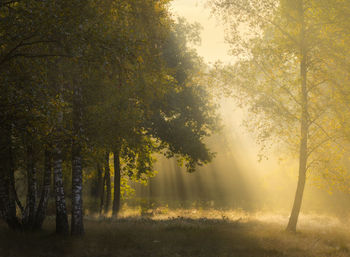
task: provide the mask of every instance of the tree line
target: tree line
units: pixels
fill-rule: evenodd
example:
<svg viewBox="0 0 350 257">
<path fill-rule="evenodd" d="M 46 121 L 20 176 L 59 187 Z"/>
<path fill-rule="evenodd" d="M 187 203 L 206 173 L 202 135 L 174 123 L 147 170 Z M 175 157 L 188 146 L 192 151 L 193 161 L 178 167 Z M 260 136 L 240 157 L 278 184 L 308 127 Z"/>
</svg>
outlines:
<svg viewBox="0 0 350 257">
<path fill-rule="evenodd" d="M 154 153 L 160 153 L 168 157 L 177 157 L 189 171 L 194 171 L 197 165 L 208 163 L 214 156 L 203 141 L 219 127 L 214 104 L 203 86 L 200 78 L 204 68 L 202 61 L 192 49 L 191 44 L 198 42 L 198 26 L 173 17 L 169 11 L 169 0 L 134 0 L 130 1 L 116 0 L 63 0 L 59 1 L 29 0 L 8 0 L 0 3 L 0 183 L 0 216 L 13 230 L 37 230 L 41 228 L 45 218 L 50 195 L 54 194 L 56 213 L 56 233 L 63 234 L 82 235 L 84 231 L 83 218 L 83 198 L 84 172 L 89 169 L 94 171 L 94 192 L 101 200 L 100 210 L 108 210 L 113 197 L 113 216 L 119 213 L 124 177 L 136 181 L 144 181 L 153 174 Z M 110 157 L 113 156 L 114 174 L 114 188 L 112 197 L 110 165 Z M 70 210 L 71 223 L 69 227 L 67 199 L 71 199 Z"/>
</svg>

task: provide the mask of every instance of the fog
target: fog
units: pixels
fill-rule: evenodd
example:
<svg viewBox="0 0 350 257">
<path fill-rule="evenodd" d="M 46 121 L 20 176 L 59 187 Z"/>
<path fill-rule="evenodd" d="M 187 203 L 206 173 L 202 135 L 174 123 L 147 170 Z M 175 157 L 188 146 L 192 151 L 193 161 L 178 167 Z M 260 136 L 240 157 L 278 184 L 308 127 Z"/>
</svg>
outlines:
<svg viewBox="0 0 350 257">
<path fill-rule="evenodd" d="M 158 206 L 167 206 L 171 208 L 200 208 L 230 210 L 241 209 L 250 213 L 260 212 L 265 213 L 277 213 L 288 216 L 293 203 L 298 178 L 297 169 L 298 163 L 296 159 L 278 158 L 283 156 L 277 147 L 272 145 L 269 149 L 265 150 L 262 158 L 259 146 L 254 140 L 256 135 L 248 132 L 243 123 L 245 110 L 240 109 L 231 98 L 220 99 L 220 113 L 223 127 L 221 131 L 208 139 L 208 146 L 217 154 L 212 162 L 202 167 L 198 167 L 194 173 L 188 173 L 184 167 L 180 167 L 176 159 L 167 159 L 160 155 L 156 156 L 157 161 L 155 165 L 156 175 L 149 179 L 147 186 L 131 182 L 132 187 L 135 188 L 135 192 L 126 203 L 145 202 Z M 350 195 L 336 190 L 329 191 L 314 182 L 311 177 L 307 184 L 303 201 L 302 213 L 336 216 L 344 219 L 348 217 L 350 209 Z"/>
</svg>

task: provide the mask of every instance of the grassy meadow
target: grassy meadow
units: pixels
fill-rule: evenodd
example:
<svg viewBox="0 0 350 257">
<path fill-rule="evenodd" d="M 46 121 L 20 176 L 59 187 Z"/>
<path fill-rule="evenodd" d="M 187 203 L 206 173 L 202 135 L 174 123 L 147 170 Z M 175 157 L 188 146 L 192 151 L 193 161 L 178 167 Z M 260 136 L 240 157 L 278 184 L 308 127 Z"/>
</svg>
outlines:
<svg viewBox="0 0 350 257">
<path fill-rule="evenodd" d="M 262 213 L 249 214 L 242 211 L 201 210 L 196 209 L 186 210 L 172 210 L 162 209 L 150 210 L 141 214 L 138 209 L 130 209 L 122 212 L 119 219 L 89 215 L 85 218 L 85 224 L 86 234 L 81 238 L 61 237 L 54 234 L 54 217 L 47 218 L 43 231 L 30 233 L 11 232 L 4 223 L 0 223 L 0 257 L 7 257 L 103 257 L 115 256 L 122 257 L 143 257 L 150 256 L 161 257 L 200 256 L 207 257 L 211 256 L 222 257 L 228 256 L 247 257 L 275 257 L 279 256 L 298 257 L 310 256 L 319 257 L 339 257 L 350 256 L 350 242 L 349 225 L 335 218 L 310 214 L 301 216 L 299 230 L 296 234 L 285 232 L 284 230 L 287 219 L 287 215 L 270 215 Z"/>
</svg>

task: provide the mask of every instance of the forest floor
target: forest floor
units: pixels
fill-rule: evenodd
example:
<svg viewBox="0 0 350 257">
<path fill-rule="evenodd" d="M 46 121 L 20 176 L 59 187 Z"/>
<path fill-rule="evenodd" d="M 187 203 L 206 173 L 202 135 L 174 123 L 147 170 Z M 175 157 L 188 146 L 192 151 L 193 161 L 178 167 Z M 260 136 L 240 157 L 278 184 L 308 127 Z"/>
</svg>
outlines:
<svg viewBox="0 0 350 257">
<path fill-rule="evenodd" d="M 45 228 L 42 232 L 30 233 L 19 233 L 11 232 L 4 223 L 0 223 L 0 257 L 107 257 L 111 256 L 126 257 L 144 257 L 148 256 L 163 257 L 200 256 L 207 257 L 211 256 L 220 257 L 230 256 L 241 257 L 275 257 L 279 256 L 294 257 L 314 256 L 319 257 L 337 257 L 350 256 L 350 226 L 334 218 L 314 215 L 301 215 L 298 233 L 288 233 L 284 231 L 288 216 L 278 215 L 268 215 L 260 213 L 249 215 L 243 212 L 184 210 L 175 212 L 151 212 L 142 215 L 122 214 L 119 219 L 101 218 L 87 216 L 85 220 L 86 235 L 82 238 L 62 237 L 54 235 L 54 217 L 49 217 L 46 221 Z"/>
</svg>

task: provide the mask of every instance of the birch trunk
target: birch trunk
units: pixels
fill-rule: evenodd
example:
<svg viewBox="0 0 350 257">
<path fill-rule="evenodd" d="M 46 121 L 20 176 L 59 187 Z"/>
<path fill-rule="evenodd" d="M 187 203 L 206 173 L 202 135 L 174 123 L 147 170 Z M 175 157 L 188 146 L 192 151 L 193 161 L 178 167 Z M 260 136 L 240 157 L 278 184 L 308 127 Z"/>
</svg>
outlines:
<svg viewBox="0 0 350 257">
<path fill-rule="evenodd" d="M 62 234 L 67 235 L 69 232 L 68 220 L 67 213 L 65 197 L 64 189 L 63 185 L 62 162 L 62 155 L 60 147 L 57 144 L 53 152 L 53 161 L 54 183 L 55 196 L 56 210 L 56 233 L 58 234 Z"/>
<path fill-rule="evenodd" d="M 83 185 L 82 180 L 82 166 L 81 147 L 82 125 L 82 100 L 81 89 L 80 85 L 75 84 L 73 104 L 73 133 L 72 156 L 72 208 L 71 231 L 71 235 L 80 235 L 84 234 L 83 215 L 83 208 L 82 189 Z"/>
</svg>

